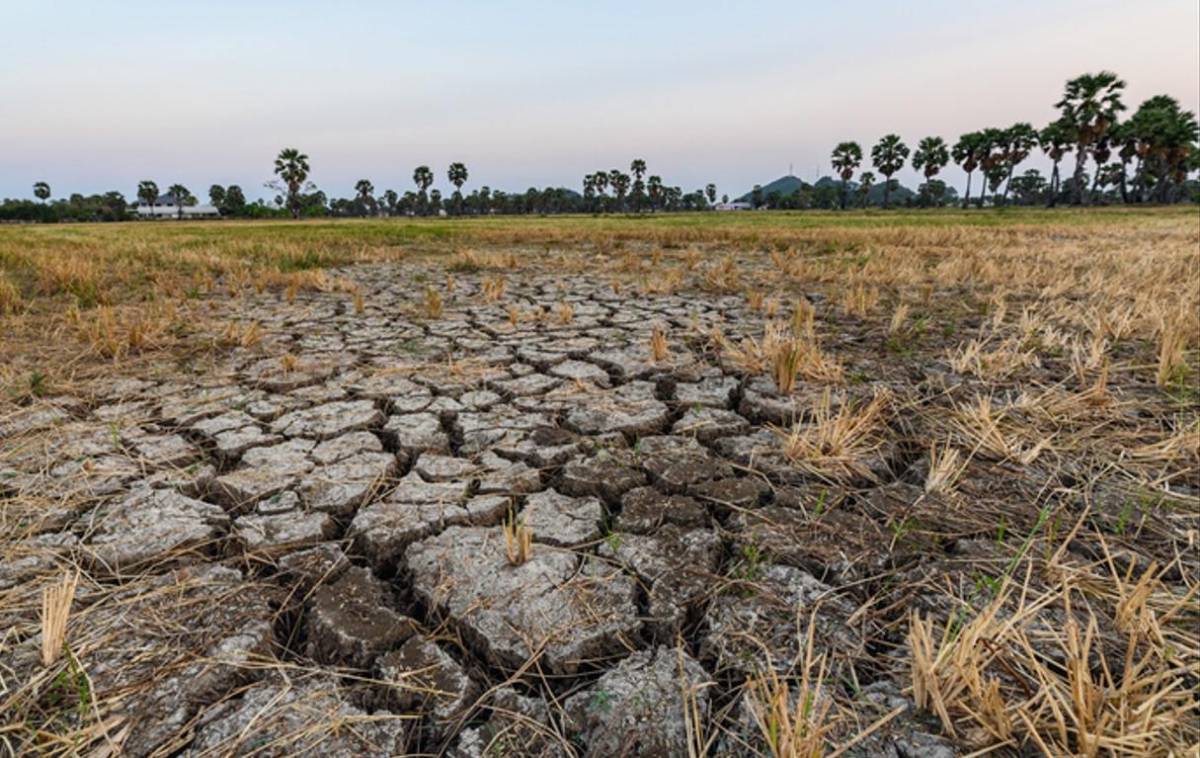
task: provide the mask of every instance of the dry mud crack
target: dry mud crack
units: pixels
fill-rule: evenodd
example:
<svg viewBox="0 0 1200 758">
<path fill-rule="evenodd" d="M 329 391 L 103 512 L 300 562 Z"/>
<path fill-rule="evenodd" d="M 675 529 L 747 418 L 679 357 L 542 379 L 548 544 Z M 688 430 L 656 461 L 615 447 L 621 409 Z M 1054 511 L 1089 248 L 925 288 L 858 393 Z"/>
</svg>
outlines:
<svg viewBox="0 0 1200 758">
<path fill-rule="evenodd" d="M 2 679 L 12 682 L 40 676 L 37 579 L 74 562 L 86 567 L 71 624 L 72 649 L 95 702 L 127 690 L 96 727 L 95 744 L 119 743 L 125 754 L 524 755 L 687 755 L 699 727 L 719 736 L 707 748 L 716 755 L 753 755 L 765 749 L 746 702 L 746 679 L 767 672 L 793 679 L 805 668 L 806 638 L 823 657 L 827 685 L 857 696 L 864 725 L 892 715 L 851 750 L 859 755 L 950 756 L 959 749 L 913 707 L 905 676 L 903 623 L 919 582 L 969 555 L 985 550 L 988 537 L 961 503 L 940 504 L 926 490 L 929 429 L 899 413 L 880 422 L 877 441 L 825 473 L 794 465 L 787 448 L 791 426 L 812 423 L 826 384 L 801 380 L 789 395 L 710 351 L 704 337 L 719 325 L 729 337 L 761 335 L 766 317 L 735 296 L 621 295 L 591 277 L 529 274 L 510 282 L 504 303 L 487 302 L 480 274 L 458 274 L 440 314 L 428 314 L 416 277 L 438 282 L 445 271 L 415 264 L 360 266 L 339 272 L 360 285 L 367 308 L 355 314 L 340 293 L 302 292 L 293 302 L 274 294 L 246 294 L 226 315 L 262 325 L 262 343 L 235 351 L 211 374 L 110 382 L 81 397 L 49 399 L 4 420 L 0 492 L 40 507 L 6 517 L 23 523 L 0 559 Z M 1041 503 L 1064 475 L 971 460 L 974 508 L 989 508 L 1026 495 Z M 836 383 L 832 408 L 887 396 L 895 409 L 918 401 L 950 405 L 945 388 L 909 381 L 899 366 L 861 381 Z M 514 566 L 505 527 L 531 530 L 530 556 Z M 654 332 L 665 333 L 670 351 L 656 358 L 651 347 Z M 1021 536 L 1033 525 L 1014 517 L 1009 528 Z"/>
</svg>

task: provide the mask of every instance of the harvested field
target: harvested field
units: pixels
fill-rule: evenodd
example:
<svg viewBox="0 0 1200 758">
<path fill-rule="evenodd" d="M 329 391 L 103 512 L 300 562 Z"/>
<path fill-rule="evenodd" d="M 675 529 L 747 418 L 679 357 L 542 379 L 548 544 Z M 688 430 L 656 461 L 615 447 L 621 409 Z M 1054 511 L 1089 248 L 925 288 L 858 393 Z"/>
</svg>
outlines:
<svg viewBox="0 0 1200 758">
<path fill-rule="evenodd" d="M 1200 227 L 1195 210 L 676 215 L 666 218 L 166 224 L 0 228 L 0 752 L 47 755 L 638 755 L 701 756 L 1196 755 L 1200 741 Z"/>
</svg>

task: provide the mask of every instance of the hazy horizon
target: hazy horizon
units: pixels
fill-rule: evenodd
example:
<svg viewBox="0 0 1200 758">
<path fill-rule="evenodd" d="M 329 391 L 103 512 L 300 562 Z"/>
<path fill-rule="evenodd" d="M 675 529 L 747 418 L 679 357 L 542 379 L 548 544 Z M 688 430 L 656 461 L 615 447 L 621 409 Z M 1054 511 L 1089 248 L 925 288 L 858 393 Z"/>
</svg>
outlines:
<svg viewBox="0 0 1200 758">
<path fill-rule="evenodd" d="M 448 163 L 463 160 L 471 173 L 464 192 L 485 185 L 510 192 L 551 185 L 579 189 L 582 175 L 644 158 L 651 172 L 688 192 L 712 182 L 731 197 L 792 171 L 808 182 L 829 172 L 829 152 L 839 140 L 858 140 L 866 152 L 883 133 L 898 132 L 910 146 L 930 133 L 952 140 L 965 131 L 1026 121 L 1040 127 L 1051 119 L 1065 80 L 1086 71 L 1113 70 L 1127 81 L 1124 99 L 1130 111 L 1152 94 L 1171 94 L 1188 110 L 1200 110 L 1200 5 L 1177 0 L 1129 5 L 1113 1 L 931 3 L 910 7 L 878 2 L 812 8 L 772 1 L 739 12 L 709 1 L 576 7 L 534 2 L 399 7 L 374 2 L 347 9 L 309 2 L 215 2 L 193 7 L 90 6 L 74 1 L 6 8 L 0 36 L 0 197 L 30 197 L 34 181 L 49 181 L 55 197 L 118 190 L 131 199 L 139 179 L 153 179 L 163 188 L 179 181 L 203 199 L 210 184 L 240 184 L 251 199 L 263 196 L 277 150 L 290 145 L 310 155 L 313 181 L 332 197 L 352 195 L 355 180 L 369 178 L 378 192 L 412 190 L 412 168 L 429 164 L 444 192 Z M 951 165 L 941 177 L 961 191 L 962 172 Z M 915 173 L 908 167 L 896 178 L 915 187 Z M 1021 168 L 1047 165 L 1039 153 Z"/>
</svg>

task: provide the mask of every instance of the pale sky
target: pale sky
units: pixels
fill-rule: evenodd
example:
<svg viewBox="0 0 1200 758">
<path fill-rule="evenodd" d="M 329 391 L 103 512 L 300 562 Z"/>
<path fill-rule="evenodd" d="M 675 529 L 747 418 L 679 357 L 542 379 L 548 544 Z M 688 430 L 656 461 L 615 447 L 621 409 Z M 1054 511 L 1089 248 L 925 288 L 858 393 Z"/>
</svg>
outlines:
<svg viewBox="0 0 1200 758">
<path fill-rule="evenodd" d="M 1051 119 L 1065 80 L 1082 72 L 1112 69 L 1128 82 L 1125 99 L 1131 110 L 1150 95 L 1169 93 L 1190 110 L 1200 110 L 1200 3 L 1191 0 L 1045 0 L 886 2 L 576 2 L 316 2 L 284 0 L 124 3 L 0 0 L 0 197 L 29 197 L 33 181 L 48 180 L 56 197 L 118 189 L 131 199 L 139 179 L 184 184 L 203 198 L 210 183 L 240 184 L 251 199 L 265 195 L 274 156 L 282 146 L 295 146 L 311 156 L 313 180 L 331 196 L 351 196 L 355 180 L 368 177 L 378 189 L 412 190 L 412 168 L 428 163 L 444 191 L 446 165 L 458 159 L 469 166 L 468 191 L 483 185 L 513 191 L 550 185 L 579 188 L 583 174 L 645 158 L 651 172 L 689 192 L 711 181 L 732 197 L 786 173 L 790 164 L 806 181 L 829 172 L 828 152 L 844 138 L 869 145 L 887 132 L 897 131 L 910 145 L 930 133 L 952 140 L 964 131 L 1028 120 L 1039 128 Z M 961 191 L 961 172 L 951 167 L 943 176 Z M 900 180 L 915 186 L 914 173 L 907 169 Z"/>
</svg>

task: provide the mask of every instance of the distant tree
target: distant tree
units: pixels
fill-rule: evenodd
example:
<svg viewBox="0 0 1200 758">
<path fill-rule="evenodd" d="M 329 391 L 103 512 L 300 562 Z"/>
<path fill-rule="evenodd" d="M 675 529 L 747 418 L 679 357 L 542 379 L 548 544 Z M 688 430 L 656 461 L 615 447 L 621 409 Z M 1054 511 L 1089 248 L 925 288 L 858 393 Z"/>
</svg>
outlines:
<svg viewBox="0 0 1200 758">
<path fill-rule="evenodd" d="M 440 191 L 434 188 L 430 193 L 430 204 L 432 213 L 436 215 L 440 212 L 442 205 L 442 195 Z"/>
<path fill-rule="evenodd" d="M 646 172 L 647 168 L 645 160 L 639 158 L 632 161 L 630 167 L 630 172 L 636 181 L 642 179 Z"/>
<path fill-rule="evenodd" d="M 978 207 L 982 208 L 989 190 L 994 195 L 999 185 L 1007 174 L 1007 169 L 1003 150 L 1004 140 L 1004 130 L 990 127 L 981 131 L 979 154 L 979 166 L 983 174 L 984 186 L 981 190 L 978 201 Z"/>
<path fill-rule="evenodd" d="M 414 170 L 413 177 L 413 181 L 417 186 L 419 192 L 426 192 L 432 184 L 434 179 L 432 171 L 426 165 L 421 165 Z"/>
<path fill-rule="evenodd" d="M 468 178 L 468 170 L 464 163 L 459 162 L 455 162 L 450 164 L 447 175 L 450 182 L 455 188 L 454 199 L 455 213 L 461 213 L 462 202 L 461 189 L 462 186 Z"/>
<path fill-rule="evenodd" d="M 753 208 L 758 209 L 764 204 L 764 193 L 761 185 L 757 184 L 753 186 L 751 194 L 751 203 Z"/>
<path fill-rule="evenodd" d="M 139 200 L 150 208 L 152 219 L 153 217 L 153 211 L 156 204 L 159 193 L 158 187 L 156 183 L 150 180 L 144 180 L 139 183 L 136 194 Z"/>
<path fill-rule="evenodd" d="M 657 210 L 663 207 L 665 198 L 664 187 L 661 177 L 656 175 L 650 175 L 647 181 L 647 190 L 651 208 L 653 210 Z"/>
<path fill-rule="evenodd" d="M 707 198 L 710 205 L 715 204 L 717 195 L 717 186 L 713 183 L 708 183 L 705 188 L 705 195 Z"/>
<path fill-rule="evenodd" d="M 191 195 L 190 191 L 182 184 L 177 183 L 170 186 L 167 191 L 172 197 L 177 209 L 177 218 L 182 220 L 183 216 L 183 209 Z"/>
<path fill-rule="evenodd" d="M 38 181 L 33 186 L 33 195 L 45 204 L 51 194 L 51 189 L 49 184 L 43 181 Z"/>
<path fill-rule="evenodd" d="M 971 184 L 973 173 L 979 166 L 981 156 L 981 152 L 985 152 L 984 138 L 982 132 L 970 132 L 960 136 L 959 140 L 954 145 L 951 152 L 953 160 L 960 165 L 967 175 L 967 183 L 965 192 L 963 196 L 963 209 L 969 207 Z"/>
<path fill-rule="evenodd" d="M 414 169 L 413 180 L 418 188 L 418 210 L 423 212 L 428 202 L 427 190 L 432 184 L 434 180 L 434 175 L 428 166 L 422 165 Z"/>
<path fill-rule="evenodd" d="M 853 141 L 847 141 L 838 144 L 832 152 L 831 157 L 831 165 L 838 173 L 842 180 L 841 209 L 845 210 L 850 180 L 862 161 L 862 151 L 860 145 Z"/>
<path fill-rule="evenodd" d="M 1061 118 L 1045 126 L 1038 134 L 1038 142 L 1041 149 L 1052 160 L 1052 170 L 1047 189 L 1048 204 L 1051 208 L 1056 205 L 1060 189 L 1061 181 L 1059 165 L 1065 154 L 1073 149 L 1071 125 L 1065 119 Z"/>
<path fill-rule="evenodd" d="M 389 216 L 395 215 L 399 198 L 398 194 L 395 190 L 389 189 L 383 193 L 384 206 Z"/>
<path fill-rule="evenodd" d="M 861 207 L 865 209 L 868 203 L 870 193 L 875 181 L 875 176 L 872 172 L 866 171 L 860 175 L 858 190 L 860 197 Z"/>
<path fill-rule="evenodd" d="M 239 216 L 245 214 L 246 204 L 246 200 L 243 192 L 239 185 L 229 185 L 226 190 L 222 209 L 226 213 L 233 216 Z"/>
<path fill-rule="evenodd" d="M 210 186 L 208 193 L 210 204 L 219 210 L 221 210 L 225 203 L 226 189 L 217 183 Z"/>
<path fill-rule="evenodd" d="M 1117 121 L 1118 114 L 1125 109 L 1121 96 L 1126 83 L 1112 72 L 1102 71 L 1096 74 L 1085 74 L 1068 81 L 1062 99 L 1054 106 L 1060 109 L 1062 118 L 1070 131 L 1076 152 L 1076 164 L 1073 177 L 1073 203 L 1081 204 L 1087 201 L 1082 174 L 1095 146 L 1103 141 L 1108 131 Z"/>
<path fill-rule="evenodd" d="M 1007 200 L 1015 168 L 1024 161 L 1038 144 L 1039 134 L 1028 122 L 1017 122 L 1002 132 L 1002 147 L 1007 174 L 1003 198 Z"/>
<path fill-rule="evenodd" d="M 935 200 L 940 203 L 941 196 L 944 192 L 944 184 L 941 185 L 942 192 L 937 193 L 936 198 L 931 192 L 934 188 L 932 184 L 933 179 L 948 163 L 950 159 L 950 154 L 945 142 L 941 137 L 931 136 L 921 139 L 912 157 L 912 165 L 915 170 L 922 171 L 925 179 L 922 191 L 923 199 Z"/>
<path fill-rule="evenodd" d="M 356 182 L 355 187 L 356 195 L 355 202 L 359 209 L 359 215 L 373 215 L 377 207 L 376 201 L 374 197 L 374 187 L 372 182 L 367 179 L 361 179 Z"/>
<path fill-rule="evenodd" d="M 909 155 L 909 149 L 897 134 L 890 134 L 883 137 L 872 149 L 871 153 L 873 165 L 885 178 L 883 206 L 888 208 L 891 188 L 891 177 L 904 166 Z"/>
<path fill-rule="evenodd" d="M 280 152 L 275 161 L 274 172 L 286 186 L 286 204 L 294 220 L 299 218 L 301 209 L 300 194 L 310 172 L 309 157 L 294 148 L 285 148 Z"/>
<path fill-rule="evenodd" d="M 723 194 L 722 197 L 722 203 L 724 204 L 728 204 L 729 200 L 729 198 L 728 194 Z"/>
<path fill-rule="evenodd" d="M 583 189 L 582 196 L 587 210 L 595 211 L 595 207 L 596 189 L 595 178 L 593 174 L 586 174 L 583 179 Z"/>
<path fill-rule="evenodd" d="M 1181 109 L 1178 102 L 1170 96 L 1160 95 L 1144 101 L 1122 129 L 1129 130 L 1125 138 L 1133 143 L 1133 150 L 1138 159 L 1135 177 L 1134 199 L 1139 201 L 1146 199 L 1147 189 L 1151 190 L 1149 199 L 1159 202 L 1167 202 L 1182 189 L 1187 177 L 1190 164 L 1197 152 L 1198 128 L 1196 114 Z"/>
<path fill-rule="evenodd" d="M 624 199 L 629 188 L 630 184 L 630 176 L 622 172 L 617 169 L 613 169 L 608 176 L 608 180 L 613 188 L 615 201 L 618 209 L 624 210 Z"/>
<path fill-rule="evenodd" d="M 601 170 L 593 174 L 593 181 L 597 194 L 601 201 L 601 207 L 603 207 L 606 196 L 606 192 L 609 182 L 609 174 L 605 171 Z"/>
<path fill-rule="evenodd" d="M 1018 176 L 1014 176 L 1009 182 L 1015 202 L 1022 205 L 1032 205 L 1038 203 L 1047 191 L 1048 184 L 1037 169 L 1030 169 Z"/>
</svg>

